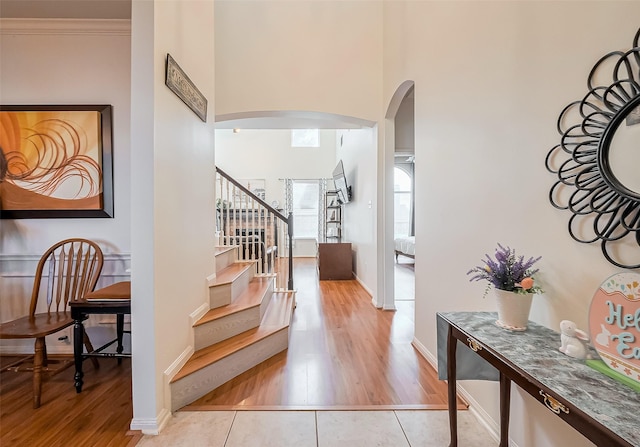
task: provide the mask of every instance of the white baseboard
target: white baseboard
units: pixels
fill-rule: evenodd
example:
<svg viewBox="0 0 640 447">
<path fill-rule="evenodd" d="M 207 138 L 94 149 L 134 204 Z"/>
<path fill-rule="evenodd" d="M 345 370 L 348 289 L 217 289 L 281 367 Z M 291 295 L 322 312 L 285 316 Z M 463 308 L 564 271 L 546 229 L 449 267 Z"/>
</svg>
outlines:
<svg viewBox="0 0 640 447">
<path fill-rule="evenodd" d="M 164 397 L 163 404 L 165 408 L 171 408 L 172 397 L 171 394 L 171 381 L 174 377 L 186 363 L 195 352 L 193 345 L 186 348 L 163 373 L 164 381 L 163 382 Z"/>
<path fill-rule="evenodd" d="M 190 321 L 191 327 L 209 311 L 210 307 L 208 302 L 205 302 L 194 311 L 190 314 Z"/>
<path fill-rule="evenodd" d="M 26 345 L 4 345 L 0 346 L 0 355 L 29 355 L 33 354 L 33 339 L 29 339 L 30 344 Z M 60 346 L 54 345 L 50 347 L 48 342 L 47 345 L 47 354 L 60 355 L 73 355 L 73 346 Z"/>
<path fill-rule="evenodd" d="M 73 355 L 73 332 L 72 328 L 67 328 L 52 335 L 46 337 L 46 349 L 48 354 L 59 355 Z M 35 339 L 5 339 L 0 341 L 0 355 L 32 355 L 34 352 L 34 347 Z M 57 339 L 65 335 L 67 339 L 63 341 Z"/>
<path fill-rule="evenodd" d="M 361 285 L 365 292 L 367 292 L 371 298 L 371 304 L 377 309 L 382 309 L 382 304 L 378 304 L 378 303 L 375 298 L 374 299 L 373 293 L 361 279 L 354 272 L 353 277 L 360 285 Z"/>
<path fill-rule="evenodd" d="M 484 427 L 492 438 L 498 443 L 500 439 L 499 432 L 499 426 L 493 419 L 461 384 L 457 381 L 457 392 L 469 405 L 469 410 L 483 427 Z M 421 342 L 414 337 L 412 344 L 416 349 L 434 369 L 438 370 L 437 361 L 437 357 L 432 354 Z M 510 439 L 509 445 L 513 447 L 519 447 Z"/>
<path fill-rule="evenodd" d="M 372 303 L 375 308 L 387 311 L 397 311 L 395 304 L 389 305 L 385 305 L 377 302 L 373 295 L 373 293 L 369 287 L 355 274 L 354 275 L 355 279 L 362 287 L 372 298 Z"/>
<path fill-rule="evenodd" d="M 373 293 L 361 279 L 355 274 L 354 273 L 354 277 L 356 280 L 371 297 L 373 297 Z M 378 307 L 377 305 L 376 307 Z"/>
<path fill-rule="evenodd" d="M 208 276 L 207 275 L 206 281 L 207 279 L 207 286 L 210 287 L 215 284 L 215 283 L 217 276 L 217 275 L 214 271 L 214 273 Z"/>
<path fill-rule="evenodd" d="M 130 427 L 131 430 L 140 430 L 143 434 L 148 435 L 158 435 L 162 429 L 166 426 L 171 416 L 171 412 L 164 407 L 156 418 L 135 418 L 131 420 Z"/>
<path fill-rule="evenodd" d="M 165 377 L 171 380 L 177 373 L 186 363 L 191 356 L 192 356 L 195 351 L 193 346 L 188 346 L 164 372 Z"/>
<path fill-rule="evenodd" d="M 355 279 L 369 295 L 372 299 L 371 298 L 372 305 L 378 309 L 384 308 L 383 307 L 383 306 L 377 302 L 373 295 L 373 293 L 361 279 L 354 273 L 354 277 Z M 385 309 L 383 310 L 387 310 L 389 309 Z"/>
<path fill-rule="evenodd" d="M 499 435 L 500 428 L 496 422 L 490 416 L 467 391 L 458 385 L 457 389 L 462 398 L 469 404 L 469 410 L 480 424 L 486 429 L 489 435 L 493 438 L 496 443 L 500 443 L 500 433 Z M 518 447 L 510 438 L 509 445 L 512 447 Z"/>
<path fill-rule="evenodd" d="M 418 351 L 428 362 L 432 367 L 437 370 L 437 358 L 431 354 L 421 342 L 414 337 L 412 341 L 412 344 Z"/>
<path fill-rule="evenodd" d="M 20 345 L 6 345 L 0 346 L 0 355 L 33 355 L 33 340 L 29 340 L 31 341 L 30 346 Z M 73 347 L 59 346 L 55 346 L 55 345 L 50 348 L 49 344 L 47 344 L 47 354 L 54 355 L 74 355 Z"/>
</svg>

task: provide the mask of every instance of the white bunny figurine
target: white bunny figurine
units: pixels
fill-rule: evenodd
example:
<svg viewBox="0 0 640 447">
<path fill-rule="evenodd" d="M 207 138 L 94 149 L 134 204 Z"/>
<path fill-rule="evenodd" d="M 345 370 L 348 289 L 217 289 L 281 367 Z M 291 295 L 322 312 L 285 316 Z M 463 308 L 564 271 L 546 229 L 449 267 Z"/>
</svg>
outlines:
<svg viewBox="0 0 640 447">
<path fill-rule="evenodd" d="M 568 320 L 564 320 L 560 322 L 561 338 L 561 345 L 559 351 L 571 357 L 582 359 L 588 358 L 588 352 L 587 343 L 589 339 L 588 335 L 583 331 L 577 328 L 576 324 L 573 322 Z"/>
</svg>

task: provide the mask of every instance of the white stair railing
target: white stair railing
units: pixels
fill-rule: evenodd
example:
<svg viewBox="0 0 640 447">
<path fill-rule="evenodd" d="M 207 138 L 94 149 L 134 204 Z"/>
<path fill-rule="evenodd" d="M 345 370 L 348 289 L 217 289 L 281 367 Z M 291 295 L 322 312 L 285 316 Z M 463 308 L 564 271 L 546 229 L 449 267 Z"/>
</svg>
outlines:
<svg viewBox="0 0 640 447">
<path fill-rule="evenodd" d="M 216 166 L 216 230 L 218 246 L 228 246 L 237 247 L 239 259 L 257 262 L 257 274 L 262 275 L 275 275 L 276 281 L 275 290 L 293 290 L 292 238 L 293 232 L 293 217 L 291 213 L 286 217 L 279 211 L 269 205 L 261 198 Z"/>
</svg>

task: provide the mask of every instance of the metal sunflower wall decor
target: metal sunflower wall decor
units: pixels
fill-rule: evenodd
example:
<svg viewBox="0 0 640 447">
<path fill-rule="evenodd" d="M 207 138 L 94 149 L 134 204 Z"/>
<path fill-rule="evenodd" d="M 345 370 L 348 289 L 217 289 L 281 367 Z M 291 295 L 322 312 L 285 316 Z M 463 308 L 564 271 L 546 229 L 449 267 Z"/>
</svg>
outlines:
<svg viewBox="0 0 640 447">
<path fill-rule="evenodd" d="M 552 205 L 560 210 L 568 210 L 573 214 L 568 223 L 568 231 L 573 239 L 582 243 L 600 242 L 603 255 L 610 262 L 619 267 L 631 269 L 640 269 L 640 28 L 633 39 L 633 47 L 626 52 L 616 51 L 606 54 L 595 64 L 588 77 L 587 82 L 589 91 L 583 99 L 571 103 L 562 110 L 557 123 L 557 129 L 561 136 L 560 142 L 548 152 L 545 162 L 547 169 L 558 177 L 550 191 L 549 198 Z"/>
</svg>

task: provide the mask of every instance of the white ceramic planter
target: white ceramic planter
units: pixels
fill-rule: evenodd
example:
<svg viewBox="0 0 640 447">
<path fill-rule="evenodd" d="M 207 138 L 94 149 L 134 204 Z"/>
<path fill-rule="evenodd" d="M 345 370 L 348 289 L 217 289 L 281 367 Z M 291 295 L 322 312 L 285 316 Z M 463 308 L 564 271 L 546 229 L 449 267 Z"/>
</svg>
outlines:
<svg viewBox="0 0 640 447">
<path fill-rule="evenodd" d="M 506 329 L 517 331 L 526 331 L 533 295 L 532 293 L 522 294 L 504 290 L 494 289 L 494 295 L 496 299 L 498 315 L 497 325 Z"/>
</svg>

